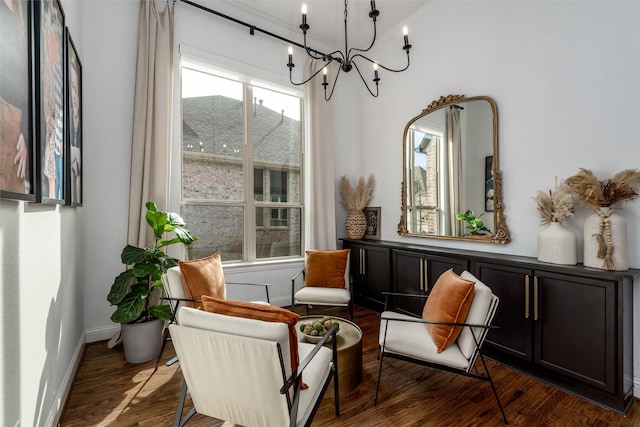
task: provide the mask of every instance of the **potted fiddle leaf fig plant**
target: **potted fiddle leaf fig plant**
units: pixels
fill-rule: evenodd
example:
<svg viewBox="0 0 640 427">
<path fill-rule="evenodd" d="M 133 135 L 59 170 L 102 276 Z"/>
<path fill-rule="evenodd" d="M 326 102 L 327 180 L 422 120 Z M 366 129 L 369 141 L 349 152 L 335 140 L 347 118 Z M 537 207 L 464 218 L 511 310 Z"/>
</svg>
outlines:
<svg viewBox="0 0 640 427">
<path fill-rule="evenodd" d="M 468 224 L 464 227 L 470 230 L 469 237 L 476 236 L 486 236 L 486 238 L 490 237 L 491 232 L 484 224 L 481 218 L 484 214 L 483 213 L 476 217 L 474 211 L 470 209 L 464 213 L 460 213 L 456 214 L 456 219 L 465 221 Z"/>
<path fill-rule="evenodd" d="M 111 317 L 115 323 L 120 323 L 126 360 L 131 363 L 140 363 L 157 357 L 161 349 L 164 321 L 170 320 L 172 315 L 169 306 L 161 303 L 159 297 L 163 289 L 161 277 L 169 268 L 178 265 L 178 259 L 169 256 L 162 250 L 167 246 L 179 243 L 189 245 L 198 239 L 189 232 L 183 219 L 176 213 L 158 211 L 154 202 L 146 202 L 146 221 L 153 231 L 155 244 L 150 249 L 127 245 L 121 253 L 121 261 L 128 268 L 116 277 L 107 298 L 109 302 L 118 307 Z M 165 234 L 172 232 L 176 236 L 166 239 Z"/>
</svg>

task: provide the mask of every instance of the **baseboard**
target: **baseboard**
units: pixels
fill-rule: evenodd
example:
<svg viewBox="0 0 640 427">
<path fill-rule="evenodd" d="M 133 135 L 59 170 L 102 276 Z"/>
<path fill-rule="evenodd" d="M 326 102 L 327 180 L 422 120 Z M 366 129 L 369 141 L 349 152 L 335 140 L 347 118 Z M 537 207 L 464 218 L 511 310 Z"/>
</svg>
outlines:
<svg viewBox="0 0 640 427">
<path fill-rule="evenodd" d="M 87 330 L 86 331 L 86 343 L 90 343 L 100 341 L 105 341 L 109 340 L 119 333 L 120 329 L 120 324 L 112 324 L 114 325 Z"/>
<path fill-rule="evenodd" d="M 274 306 L 283 307 L 287 307 L 291 305 L 291 297 L 285 297 L 276 298 L 270 297 L 270 305 Z"/>
<path fill-rule="evenodd" d="M 74 351 L 73 355 L 58 392 L 58 395 L 53 404 L 49 412 L 49 415 L 45 426 L 57 426 L 61 418 L 63 409 L 74 381 L 76 373 L 81 361 L 86 341 L 86 337 L 84 333 L 82 333 Z"/>
</svg>

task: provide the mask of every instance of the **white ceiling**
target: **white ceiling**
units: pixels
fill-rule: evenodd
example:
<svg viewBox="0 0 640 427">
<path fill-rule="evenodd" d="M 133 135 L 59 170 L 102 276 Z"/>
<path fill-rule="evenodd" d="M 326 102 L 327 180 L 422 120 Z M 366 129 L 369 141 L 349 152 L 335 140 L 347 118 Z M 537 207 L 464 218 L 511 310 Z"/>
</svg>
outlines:
<svg viewBox="0 0 640 427">
<path fill-rule="evenodd" d="M 344 0 L 222 0 L 222 5 L 220 1 L 202 0 L 191 0 L 209 8 L 226 13 L 235 18 L 233 14 L 233 9 L 243 11 L 265 20 L 260 22 L 246 22 L 260 28 L 281 35 L 279 29 L 284 28 L 289 29 L 299 36 L 292 40 L 302 43 L 302 33 L 299 28 L 301 21 L 301 6 L 303 2 L 308 5 L 307 20 L 310 27 L 308 35 L 310 40 L 323 43 L 332 48 L 339 49 L 344 48 Z M 430 0 L 376 0 L 376 8 L 380 13 L 377 22 L 377 31 L 379 36 L 396 25 L 401 25 L 406 17 L 412 14 L 426 4 Z M 371 20 L 368 15 L 371 9 L 369 0 L 348 0 L 348 11 L 349 45 L 363 48 L 362 44 L 356 45 L 358 42 L 366 44 L 370 41 L 373 34 Z"/>
</svg>

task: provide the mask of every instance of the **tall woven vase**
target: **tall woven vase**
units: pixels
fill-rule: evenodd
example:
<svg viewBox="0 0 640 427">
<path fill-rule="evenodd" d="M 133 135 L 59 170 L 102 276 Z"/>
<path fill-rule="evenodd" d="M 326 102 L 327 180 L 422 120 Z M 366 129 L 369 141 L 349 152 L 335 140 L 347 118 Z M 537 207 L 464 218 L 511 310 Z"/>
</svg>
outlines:
<svg viewBox="0 0 640 427">
<path fill-rule="evenodd" d="M 624 271 L 629 269 L 627 249 L 627 225 L 626 218 L 614 212 L 612 208 L 602 207 L 604 208 L 597 208 L 595 212 L 587 217 L 584 224 L 584 257 L 583 264 L 588 267 L 598 268 L 607 270 Z"/>
<path fill-rule="evenodd" d="M 362 239 L 365 234 L 367 222 L 363 210 L 349 210 L 346 218 L 345 225 L 346 230 L 348 238 L 353 239 Z"/>
</svg>

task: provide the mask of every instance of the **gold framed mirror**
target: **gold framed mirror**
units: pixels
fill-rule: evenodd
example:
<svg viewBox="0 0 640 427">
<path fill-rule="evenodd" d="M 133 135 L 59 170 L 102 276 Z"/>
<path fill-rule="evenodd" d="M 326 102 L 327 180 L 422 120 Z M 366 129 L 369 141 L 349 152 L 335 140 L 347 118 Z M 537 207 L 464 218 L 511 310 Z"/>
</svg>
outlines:
<svg viewBox="0 0 640 427">
<path fill-rule="evenodd" d="M 504 244 L 509 242 L 510 238 L 503 212 L 502 181 L 499 165 L 498 138 L 498 117 L 496 104 L 491 97 L 479 96 L 467 98 L 463 95 L 447 95 L 435 100 L 417 116 L 411 119 L 405 127 L 403 135 L 403 170 L 401 216 L 397 232 L 403 236 L 449 239 Z"/>
</svg>

